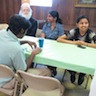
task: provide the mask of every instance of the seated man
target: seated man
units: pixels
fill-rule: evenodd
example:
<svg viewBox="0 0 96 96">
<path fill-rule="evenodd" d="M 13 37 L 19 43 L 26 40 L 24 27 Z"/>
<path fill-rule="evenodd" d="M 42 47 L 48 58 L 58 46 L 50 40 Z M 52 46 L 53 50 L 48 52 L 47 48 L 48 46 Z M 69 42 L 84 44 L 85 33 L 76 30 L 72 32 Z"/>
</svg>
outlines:
<svg viewBox="0 0 96 96">
<path fill-rule="evenodd" d="M 21 6 L 21 8 L 19 12 L 19 16 L 20 15 L 24 17 L 28 20 L 29 20 L 29 21 L 31 24 L 31 26 L 27 31 L 26 35 L 30 36 L 34 36 L 34 38 L 37 30 L 38 24 L 36 20 L 32 17 L 32 10 L 29 4 L 27 3 L 23 3 Z"/>
<path fill-rule="evenodd" d="M 25 41 L 20 42 L 18 39 L 18 38 L 22 38 L 25 34 L 27 30 L 30 26 L 30 22 L 26 19 L 23 17 L 19 15 L 16 15 L 12 16 L 9 23 L 9 27 L 7 29 L 3 30 L 0 31 L 0 64 L 3 64 L 9 67 L 15 72 L 18 70 L 28 71 L 26 70 L 29 69 L 34 58 L 36 54 L 37 54 L 42 50 L 39 48 L 37 48 L 35 43 L 31 42 Z M 27 60 L 26 61 L 25 55 L 22 49 L 20 44 L 25 44 L 23 43 L 28 43 L 31 47 L 33 44 L 36 48 L 34 49 Z M 11 83 L 12 85 L 11 78 L 3 78 L 1 79 L 0 80 L 0 87 L 9 88 L 13 86 L 10 86 Z M 38 75 L 51 76 L 51 73 L 49 69 L 47 67 L 46 69 L 42 70 L 44 69 L 35 69 L 38 70 Z M 7 83 L 10 82 L 9 85 Z M 5 85 L 7 84 L 7 86 Z M 44 73 L 46 74 L 43 74 Z"/>
</svg>

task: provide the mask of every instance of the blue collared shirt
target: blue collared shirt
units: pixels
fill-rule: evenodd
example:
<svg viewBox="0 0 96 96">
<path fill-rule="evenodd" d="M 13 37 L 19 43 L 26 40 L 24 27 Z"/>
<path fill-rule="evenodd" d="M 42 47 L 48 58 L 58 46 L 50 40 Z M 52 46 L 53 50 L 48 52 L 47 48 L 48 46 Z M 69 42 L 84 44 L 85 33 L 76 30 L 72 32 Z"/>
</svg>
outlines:
<svg viewBox="0 0 96 96">
<path fill-rule="evenodd" d="M 56 25 L 53 30 L 51 30 L 51 26 L 50 23 L 46 23 L 43 27 L 42 31 L 45 35 L 45 38 L 55 40 L 60 36 L 64 34 L 64 29 L 62 25 L 63 24 L 57 23 L 56 24 Z"/>
</svg>

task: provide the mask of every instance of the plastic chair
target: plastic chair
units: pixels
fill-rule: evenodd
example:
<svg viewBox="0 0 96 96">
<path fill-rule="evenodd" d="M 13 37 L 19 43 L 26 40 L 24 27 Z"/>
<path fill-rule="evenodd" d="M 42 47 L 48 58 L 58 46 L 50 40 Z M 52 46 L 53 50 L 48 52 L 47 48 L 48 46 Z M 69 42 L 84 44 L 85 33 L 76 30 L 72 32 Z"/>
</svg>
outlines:
<svg viewBox="0 0 96 96">
<path fill-rule="evenodd" d="M 20 77 L 21 77 L 23 82 L 22 83 L 21 85 L 20 96 L 62 96 L 64 92 L 64 88 L 61 84 L 57 79 L 51 77 L 41 76 L 31 74 L 26 72 L 20 71 L 17 72 Z M 22 93 L 23 89 L 23 85 L 27 85 L 29 87 L 24 91 L 26 92 Z"/>
<path fill-rule="evenodd" d="M 35 36 L 38 37 L 40 37 L 42 30 L 41 29 L 37 29 Z"/>
<path fill-rule="evenodd" d="M 0 24 L 0 30 L 5 29 L 8 27 L 8 24 Z"/>
<path fill-rule="evenodd" d="M 14 78 L 15 80 L 14 84 L 15 82 L 14 87 L 13 89 L 9 89 L 1 87 L 0 88 L 0 92 L 1 92 L 8 95 L 9 96 L 18 96 L 16 94 L 18 82 L 17 77 L 16 73 L 15 75 L 14 73 L 10 68 L 5 65 L 1 64 L 0 65 L 0 78 Z"/>
</svg>

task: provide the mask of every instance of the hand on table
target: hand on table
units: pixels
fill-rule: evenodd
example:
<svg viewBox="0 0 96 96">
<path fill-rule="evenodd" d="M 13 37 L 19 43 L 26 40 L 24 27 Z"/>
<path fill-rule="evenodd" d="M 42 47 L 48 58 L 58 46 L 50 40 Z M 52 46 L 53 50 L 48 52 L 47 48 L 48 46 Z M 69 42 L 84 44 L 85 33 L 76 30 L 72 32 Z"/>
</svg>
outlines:
<svg viewBox="0 0 96 96">
<path fill-rule="evenodd" d="M 36 55 L 37 54 L 41 52 L 41 48 L 37 47 L 34 49 L 33 48 L 32 54 Z"/>
<path fill-rule="evenodd" d="M 38 46 L 36 44 L 35 42 L 28 41 L 29 46 L 30 45 L 31 48 L 33 49 L 35 47 L 35 48 Z M 33 46 L 35 46 L 33 47 Z"/>
</svg>

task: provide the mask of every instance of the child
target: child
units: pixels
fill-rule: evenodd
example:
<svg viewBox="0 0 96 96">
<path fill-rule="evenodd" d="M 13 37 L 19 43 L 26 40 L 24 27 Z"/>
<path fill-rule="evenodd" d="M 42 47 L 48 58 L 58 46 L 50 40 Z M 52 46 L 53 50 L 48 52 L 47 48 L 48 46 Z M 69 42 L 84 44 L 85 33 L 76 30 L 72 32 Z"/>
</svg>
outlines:
<svg viewBox="0 0 96 96">
<path fill-rule="evenodd" d="M 77 28 L 71 30 L 67 33 L 66 33 L 58 38 L 57 41 L 59 42 L 70 43 L 68 44 L 82 45 L 91 47 L 96 48 L 96 43 L 95 45 L 96 39 L 96 35 L 93 31 L 89 29 L 89 19 L 85 16 L 84 15 L 77 18 L 79 19 L 77 19 L 76 24 Z M 78 81 L 78 85 L 81 85 L 83 83 L 85 74 L 81 73 L 79 75 Z M 73 71 L 69 71 L 71 75 L 70 78 L 71 82 L 74 83 L 75 81 L 75 73 L 77 73 Z"/>
</svg>

